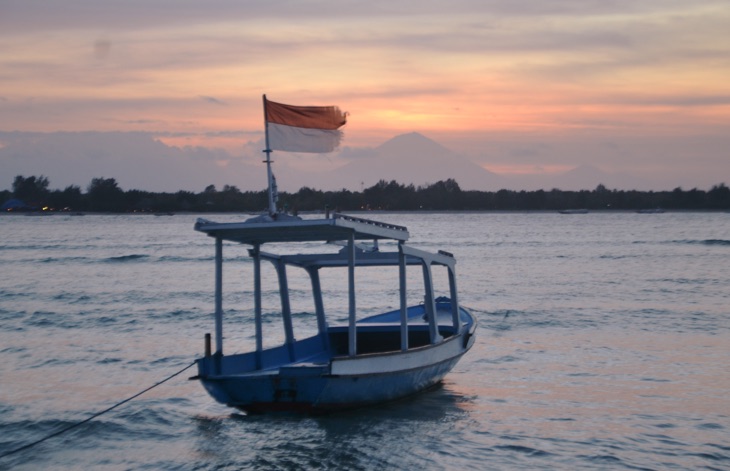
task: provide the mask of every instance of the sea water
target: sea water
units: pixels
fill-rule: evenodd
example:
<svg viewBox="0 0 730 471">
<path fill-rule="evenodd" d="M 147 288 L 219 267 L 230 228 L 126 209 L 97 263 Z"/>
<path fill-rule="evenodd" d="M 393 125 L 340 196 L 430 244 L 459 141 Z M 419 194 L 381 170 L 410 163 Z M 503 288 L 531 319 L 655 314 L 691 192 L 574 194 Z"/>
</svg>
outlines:
<svg viewBox="0 0 730 471">
<path fill-rule="evenodd" d="M 0 460 L 0 469 L 99 469 L 353 470 L 390 469 L 730 469 L 730 214 L 595 212 L 583 215 L 536 213 L 371 213 L 357 215 L 409 227 L 413 247 L 446 250 L 456 255 L 461 304 L 472 309 L 479 321 L 476 344 L 439 387 L 401 401 L 324 416 L 247 415 L 213 401 L 188 370 L 139 397 L 76 428 Z M 214 240 L 192 229 L 197 215 L 56 215 L 40 217 L 0 216 L 0 456 L 40 439 L 114 405 L 190 365 L 203 351 L 203 334 L 213 332 Z M 229 353 L 252 349 L 251 266 L 245 247 L 225 243 L 225 351 Z M 397 306 L 397 277 L 370 270 L 358 275 L 358 304 L 362 316 Z M 265 329 L 268 343 L 284 338 L 276 308 L 278 295 L 270 268 L 264 275 Z M 307 335 L 317 328 L 305 298 L 306 282 L 292 281 L 295 326 Z M 342 276 L 324 277 L 326 305 L 336 321 L 347 318 Z M 243 220 L 249 214 L 204 216 L 219 221 Z"/>
</svg>

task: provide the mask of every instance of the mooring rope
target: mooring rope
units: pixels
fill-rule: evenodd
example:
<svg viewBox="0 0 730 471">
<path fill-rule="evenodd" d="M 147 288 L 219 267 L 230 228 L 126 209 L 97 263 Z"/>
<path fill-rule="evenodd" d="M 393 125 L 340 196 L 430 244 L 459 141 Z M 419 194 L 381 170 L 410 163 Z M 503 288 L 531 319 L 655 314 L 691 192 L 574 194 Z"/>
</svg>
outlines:
<svg viewBox="0 0 730 471">
<path fill-rule="evenodd" d="M 65 433 L 98 417 L 134 399 L 162 384 L 184 372 L 185 371 L 195 365 L 195 361 L 187 366 L 173 374 L 136 394 L 102 411 L 98 412 L 87 418 L 79 422 L 75 423 L 35 441 L 13 450 L 0 454 L 0 459 L 35 446 L 49 439 Z"/>
</svg>

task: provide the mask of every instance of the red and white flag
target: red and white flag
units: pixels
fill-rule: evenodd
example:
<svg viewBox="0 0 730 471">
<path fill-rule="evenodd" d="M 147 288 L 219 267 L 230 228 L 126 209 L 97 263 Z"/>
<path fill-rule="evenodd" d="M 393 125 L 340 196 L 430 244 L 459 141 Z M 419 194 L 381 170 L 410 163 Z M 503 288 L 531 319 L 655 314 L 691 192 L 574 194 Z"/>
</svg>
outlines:
<svg viewBox="0 0 730 471">
<path fill-rule="evenodd" d="M 337 106 L 294 106 L 268 101 L 264 95 L 265 117 L 270 149 L 293 152 L 314 153 L 326 153 L 331 152 L 337 148 L 342 138 L 342 132 L 339 128 L 346 124 L 347 113 L 341 111 Z"/>
</svg>

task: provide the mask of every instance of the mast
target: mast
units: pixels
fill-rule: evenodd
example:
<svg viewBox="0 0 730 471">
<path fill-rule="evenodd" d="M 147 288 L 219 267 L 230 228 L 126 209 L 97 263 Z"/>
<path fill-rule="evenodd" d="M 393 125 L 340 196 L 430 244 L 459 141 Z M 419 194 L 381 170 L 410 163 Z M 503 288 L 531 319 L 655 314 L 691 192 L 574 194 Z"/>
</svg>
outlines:
<svg viewBox="0 0 730 471">
<path fill-rule="evenodd" d="M 274 198 L 274 183 L 270 156 L 272 151 L 269 142 L 269 135 L 267 115 L 267 103 L 266 96 L 264 93 L 263 98 L 264 119 L 265 125 L 265 142 L 266 148 L 263 152 L 267 153 L 265 162 L 267 166 L 268 192 L 269 208 L 269 215 L 273 217 L 277 214 L 277 210 Z"/>
</svg>

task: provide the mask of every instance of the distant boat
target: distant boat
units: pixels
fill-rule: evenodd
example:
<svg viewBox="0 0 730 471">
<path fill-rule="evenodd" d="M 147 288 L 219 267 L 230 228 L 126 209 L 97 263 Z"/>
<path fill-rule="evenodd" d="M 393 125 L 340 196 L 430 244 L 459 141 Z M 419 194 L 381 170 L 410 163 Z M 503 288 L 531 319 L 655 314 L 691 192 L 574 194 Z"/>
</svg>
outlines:
<svg viewBox="0 0 730 471">
<path fill-rule="evenodd" d="M 559 213 L 562 214 L 585 214 L 589 213 L 589 209 L 567 209 L 565 210 L 560 210 Z"/>
<path fill-rule="evenodd" d="M 26 211 L 30 209 L 22 200 L 16 199 L 9 199 L 3 203 L 0 207 L 0 211 L 5 212 L 15 212 Z"/>
</svg>

